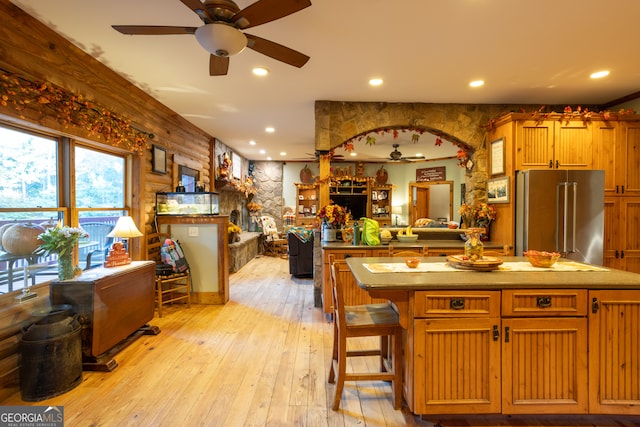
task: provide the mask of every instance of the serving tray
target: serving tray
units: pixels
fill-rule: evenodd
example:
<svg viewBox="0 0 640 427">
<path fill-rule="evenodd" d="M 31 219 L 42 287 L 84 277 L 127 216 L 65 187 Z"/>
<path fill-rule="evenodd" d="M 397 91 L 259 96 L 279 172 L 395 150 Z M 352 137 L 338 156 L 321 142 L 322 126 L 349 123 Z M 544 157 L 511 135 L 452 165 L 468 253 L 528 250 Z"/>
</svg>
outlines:
<svg viewBox="0 0 640 427">
<path fill-rule="evenodd" d="M 468 259 L 463 255 L 451 255 L 446 258 L 448 262 L 452 267 L 463 270 L 485 271 L 489 271 L 498 269 L 503 262 L 500 258 L 485 256 L 480 260 L 474 261 Z"/>
</svg>

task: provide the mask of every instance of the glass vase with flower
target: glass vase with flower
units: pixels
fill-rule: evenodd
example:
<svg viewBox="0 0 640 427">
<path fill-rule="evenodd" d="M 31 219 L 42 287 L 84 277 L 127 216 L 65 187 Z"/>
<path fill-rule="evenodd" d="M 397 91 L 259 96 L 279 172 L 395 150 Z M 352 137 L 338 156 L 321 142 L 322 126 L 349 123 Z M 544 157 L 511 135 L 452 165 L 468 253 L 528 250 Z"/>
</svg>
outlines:
<svg viewBox="0 0 640 427">
<path fill-rule="evenodd" d="M 54 227 L 49 228 L 38 236 L 43 243 L 34 251 L 37 255 L 46 256 L 56 254 L 58 258 L 58 276 L 59 280 L 68 280 L 74 277 L 75 271 L 73 264 L 73 250 L 81 239 L 88 238 L 88 233 L 81 228 L 63 226 L 59 223 Z"/>
</svg>

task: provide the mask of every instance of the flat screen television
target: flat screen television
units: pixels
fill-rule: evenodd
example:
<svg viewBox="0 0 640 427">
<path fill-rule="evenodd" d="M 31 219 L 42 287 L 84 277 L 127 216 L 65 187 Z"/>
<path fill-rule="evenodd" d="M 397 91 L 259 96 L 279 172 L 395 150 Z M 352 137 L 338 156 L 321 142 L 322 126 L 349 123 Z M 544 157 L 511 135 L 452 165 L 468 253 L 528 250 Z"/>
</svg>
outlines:
<svg viewBox="0 0 640 427">
<path fill-rule="evenodd" d="M 331 201 L 336 204 L 344 207 L 347 211 L 351 213 L 351 217 L 355 220 L 358 220 L 363 217 L 366 217 L 367 213 L 367 194 L 331 194 L 330 197 Z"/>
</svg>

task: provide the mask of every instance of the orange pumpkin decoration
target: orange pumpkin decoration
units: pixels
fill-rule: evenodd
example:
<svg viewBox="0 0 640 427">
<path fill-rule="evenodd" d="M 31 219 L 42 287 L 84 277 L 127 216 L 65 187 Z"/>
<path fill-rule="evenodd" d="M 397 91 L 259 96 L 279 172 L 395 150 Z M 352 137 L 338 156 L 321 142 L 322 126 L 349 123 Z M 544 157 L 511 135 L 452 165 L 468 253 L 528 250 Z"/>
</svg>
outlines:
<svg viewBox="0 0 640 427">
<path fill-rule="evenodd" d="M 375 179 L 377 184 L 382 185 L 386 184 L 386 183 L 388 179 L 388 174 L 384 166 L 381 166 L 379 170 L 377 171 L 376 175 L 376 179 Z"/>
<path fill-rule="evenodd" d="M 8 228 L 2 235 L 2 246 L 5 251 L 15 255 L 30 255 L 42 243 L 38 236 L 46 231 L 41 225 L 29 223 L 17 223 Z"/>
<path fill-rule="evenodd" d="M 302 183 L 311 183 L 313 180 L 313 175 L 312 171 L 308 168 L 308 165 L 305 165 L 303 169 L 300 172 L 300 179 Z"/>
</svg>

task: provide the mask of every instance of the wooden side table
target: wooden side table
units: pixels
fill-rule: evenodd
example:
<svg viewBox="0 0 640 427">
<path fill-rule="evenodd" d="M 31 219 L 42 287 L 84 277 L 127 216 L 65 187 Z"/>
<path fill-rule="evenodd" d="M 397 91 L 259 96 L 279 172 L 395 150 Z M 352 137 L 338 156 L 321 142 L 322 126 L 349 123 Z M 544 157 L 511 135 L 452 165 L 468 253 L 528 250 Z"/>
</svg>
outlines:
<svg viewBox="0 0 640 427">
<path fill-rule="evenodd" d="M 135 261 L 130 264 L 111 268 L 100 267 L 86 271 L 73 279 L 65 281 L 55 281 L 50 284 L 51 305 L 68 304 L 72 305 L 74 312 L 78 314 L 82 329 L 83 368 L 86 370 L 111 371 L 118 366 L 113 356 L 142 334 L 159 334 L 159 328 L 147 324 L 154 316 L 155 278 L 155 263 L 151 261 Z"/>
</svg>

